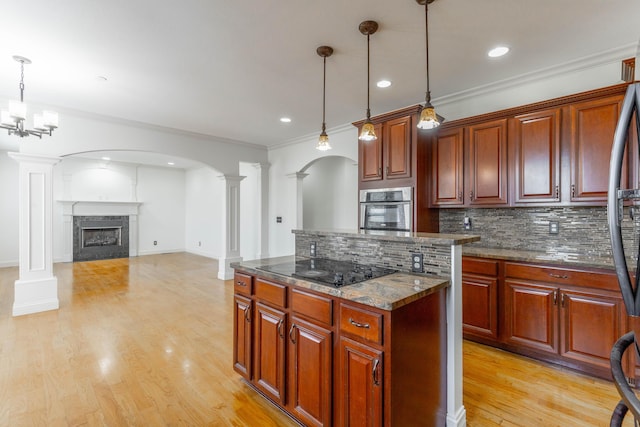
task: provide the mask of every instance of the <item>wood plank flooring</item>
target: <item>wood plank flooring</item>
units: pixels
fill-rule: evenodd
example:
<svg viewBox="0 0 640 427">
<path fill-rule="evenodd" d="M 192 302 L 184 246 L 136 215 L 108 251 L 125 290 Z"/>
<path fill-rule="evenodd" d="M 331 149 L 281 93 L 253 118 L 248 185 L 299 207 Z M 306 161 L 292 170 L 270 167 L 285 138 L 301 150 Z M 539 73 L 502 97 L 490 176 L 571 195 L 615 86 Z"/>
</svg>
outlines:
<svg viewBox="0 0 640 427">
<path fill-rule="evenodd" d="M 18 268 L 0 268 L 0 426 L 296 426 L 293 422 L 250 388 L 232 371 L 232 282 L 217 281 L 217 262 L 191 254 L 180 253 L 103 261 L 56 264 L 54 269 L 59 282 L 60 310 L 12 318 L 13 285 L 18 276 Z M 606 426 L 619 397 L 612 383 L 552 367 L 467 341 L 464 346 L 464 402 L 469 426 Z"/>
</svg>

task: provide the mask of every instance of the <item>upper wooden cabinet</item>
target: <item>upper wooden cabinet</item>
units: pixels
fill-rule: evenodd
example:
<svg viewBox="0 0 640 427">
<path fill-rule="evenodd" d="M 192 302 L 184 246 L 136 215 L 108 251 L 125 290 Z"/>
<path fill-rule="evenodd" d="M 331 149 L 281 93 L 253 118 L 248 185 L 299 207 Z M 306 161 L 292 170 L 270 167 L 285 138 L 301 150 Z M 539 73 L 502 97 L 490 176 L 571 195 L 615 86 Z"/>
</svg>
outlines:
<svg viewBox="0 0 640 427">
<path fill-rule="evenodd" d="M 432 205 L 443 207 L 487 205 L 500 206 L 508 204 L 507 125 L 506 118 L 467 127 L 458 127 L 447 129 L 435 136 L 432 145 Z"/>
<path fill-rule="evenodd" d="M 468 187 L 469 191 L 468 198 L 468 205 L 508 205 L 507 154 L 507 119 L 502 119 L 468 127 L 469 158 L 468 163 Z"/>
<path fill-rule="evenodd" d="M 609 162 L 614 134 L 624 97 L 619 95 L 572 104 L 569 108 L 571 120 L 571 190 L 570 201 L 575 202 L 603 201 L 607 199 L 609 174 Z M 627 176 L 626 166 L 623 172 L 622 182 L 626 182 Z"/>
<path fill-rule="evenodd" d="M 408 179 L 412 177 L 412 117 L 410 115 L 374 124 L 377 140 L 371 141 L 359 141 L 360 182 L 377 181 L 391 181 L 388 186 L 395 186 L 395 180 L 402 179 Z"/>
<path fill-rule="evenodd" d="M 512 121 L 510 133 L 510 141 L 514 156 L 514 203 L 518 204 L 539 202 L 550 203 L 560 202 L 560 138 L 561 108 L 553 109 L 516 116 Z"/>
</svg>

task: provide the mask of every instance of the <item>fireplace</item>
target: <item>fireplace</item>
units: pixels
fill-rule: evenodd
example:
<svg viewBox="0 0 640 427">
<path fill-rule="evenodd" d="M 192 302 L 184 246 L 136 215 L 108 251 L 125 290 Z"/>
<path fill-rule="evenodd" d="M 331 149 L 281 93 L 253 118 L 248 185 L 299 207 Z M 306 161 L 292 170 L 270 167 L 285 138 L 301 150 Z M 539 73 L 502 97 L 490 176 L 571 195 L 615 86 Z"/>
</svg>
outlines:
<svg viewBox="0 0 640 427">
<path fill-rule="evenodd" d="M 129 257 L 129 216 L 73 216 L 73 261 L 83 261 Z"/>
</svg>

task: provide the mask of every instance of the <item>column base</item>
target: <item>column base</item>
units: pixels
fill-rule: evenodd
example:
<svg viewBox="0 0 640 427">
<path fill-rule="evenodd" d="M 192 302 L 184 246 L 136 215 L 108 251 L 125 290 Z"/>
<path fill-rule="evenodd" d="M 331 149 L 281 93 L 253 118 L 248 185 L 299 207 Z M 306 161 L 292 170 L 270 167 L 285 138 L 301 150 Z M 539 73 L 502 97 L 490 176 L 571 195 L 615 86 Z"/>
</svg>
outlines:
<svg viewBox="0 0 640 427">
<path fill-rule="evenodd" d="M 57 291 L 58 279 L 54 276 L 46 279 L 30 280 L 15 280 L 14 289 L 15 294 L 13 308 L 13 316 L 17 316 L 59 309 L 59 303 Z"/>
<path fill-rule="evenodd" d="M 447 427 L 466 427 L 467 423 L 466 422 L 466 410 L 463 406 L 458 408 L 457 412 L 454 414 L 447 414 L 447 418 L 446 423 Z"/>
<path fill-rule="evenodd" d="M 230 267 L 230 264 L 234 262 L 238 262 L 242 261 L 242 257 L 233 257 L 229 258 L 218 258 L 219 269 L 218 274 L 218 279 L 223 280 L 228 280 L 233 279 L 234 275 L 234 269 Z"/>
</svg>

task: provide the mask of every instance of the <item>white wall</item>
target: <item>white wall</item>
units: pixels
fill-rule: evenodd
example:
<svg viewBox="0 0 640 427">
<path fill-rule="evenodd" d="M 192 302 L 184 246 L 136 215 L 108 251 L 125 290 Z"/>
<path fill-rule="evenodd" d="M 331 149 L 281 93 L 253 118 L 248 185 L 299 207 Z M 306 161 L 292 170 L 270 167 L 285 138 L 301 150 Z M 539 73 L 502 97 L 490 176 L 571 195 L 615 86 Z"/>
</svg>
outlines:
<svg viewBox="0 0 640 427">
<path fill-rule="evenodd" d="M 222 245 L 222 203 L 225 197 L 225 184 L 220 178 L 221 173 L 213 169 L 207 167 L 187 171 L 185 179 L 185 247 L 186 251 L 213 258 L 219 258 L 224 252 Z"/>
<path fill-rule="evenodd" d="M 0 151 L 0 259 L 0 267 L 14 266 L 18 264 L 19 253 L 18 248 L 18 224 L 19 220 L 18 211 L 18 163 L 9 158 L 6 151 Z"/>
<path fill-rule="evenodd" d="M 308 175 L 303 181 L 303 223 L 305 229 L 356 229 L 358 224 L 358 171 L 357 164 L 351 160 L 343 157 L 330 156 L 320 159 L 309 166 L 305 171 Z"/>
<path fill-rule="evenodd" d="M 244 163 L 240 163 L 240 175 L 246 177 L 241 181 L 240 192 L 240 204 L 241 208 L 240 215 L 240 256 L 245 260 L 252 260 L 258 258 L 260 241 L 259 240 L 260 207 L 258 204 L 260 188 L 258 188 L 259 176 L 259 172 L 253 164 Z"/>
</svg>

